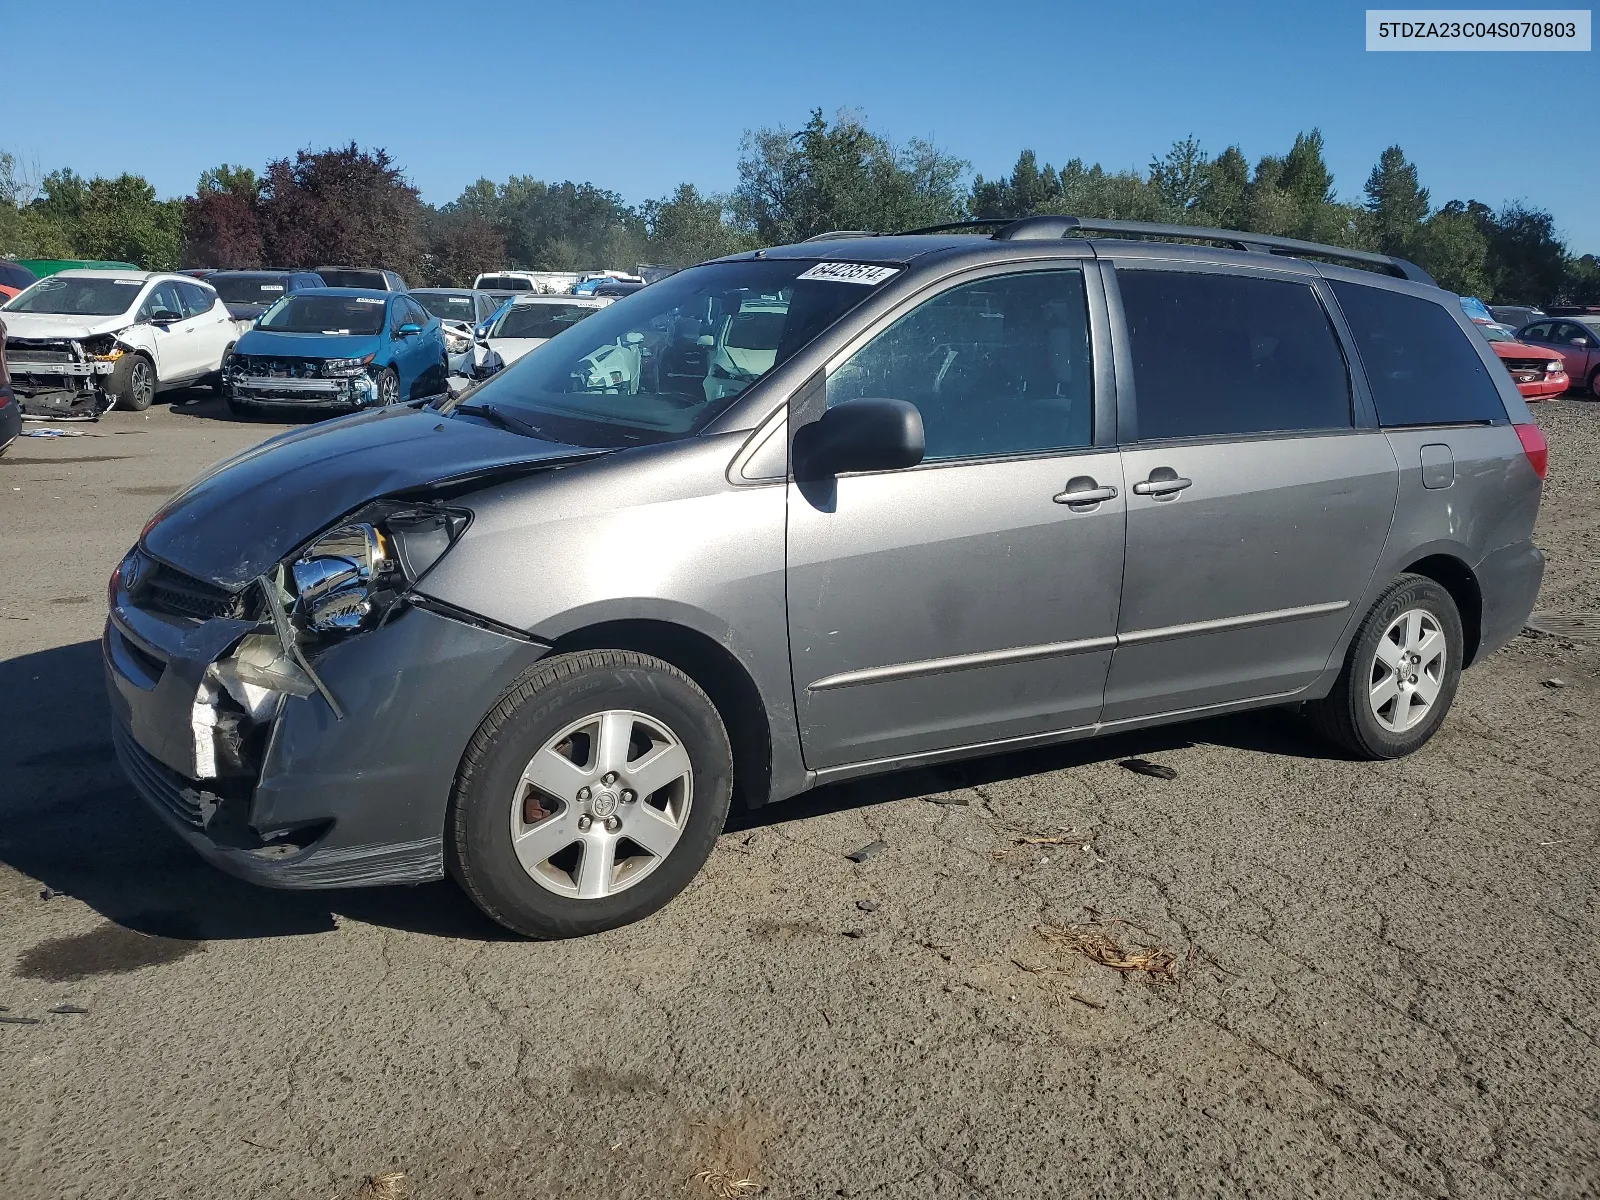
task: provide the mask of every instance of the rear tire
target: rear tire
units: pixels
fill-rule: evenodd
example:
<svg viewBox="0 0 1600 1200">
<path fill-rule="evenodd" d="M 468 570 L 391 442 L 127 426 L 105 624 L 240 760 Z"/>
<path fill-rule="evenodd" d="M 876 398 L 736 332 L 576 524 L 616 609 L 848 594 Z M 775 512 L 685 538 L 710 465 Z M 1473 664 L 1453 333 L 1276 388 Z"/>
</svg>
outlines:
<svg viewBox="0 0 1600 1200">
<path fill-rule="evenodd" d="M 542 659 L 486 716 L 462 757 L 447 816 L 446 847 L 452 874 L 478 907 L 502 926 L 534 938 L 566 938 L 614 928 L 649 916 L 682 891 L 705 863 L 725 822 L 731 800 L 732 754 L 724 723 L 704 691 L 680 670 L 658 659 L 630 651 L 593 650 Z"/>
<path fill-rule="evenodd" d="M 111 375 L 108 391 L 114 401 L 110 407 L 134 411 L 143 411 L 149 408 L 153 401 L 158 383 L 157 374 L 151 361 L 142 354 L 127 352 L 117 364 Z"/>
<path fill-rule="evenodd" d="M 1589 378 L 1588 385 L 1589 391 L 1592 397 L 1600 399 L 1600 367 L 1597 367 L 1591 374 Z"/>
<path fill-rule="evenodd" d="M 1399 758 L 1417 751 L 1434 735 L 1448 714 L 1458 687 L 1465 646 L 1460 614 L 1449 592 L 1429 578 L 1403 573 L 1388 586 L 1364 619 L 1349 648 L 1343 670 L 1328 697 L 1306 705 L 1306 717 L 1319 734 L 1359 759 L 1377 760 Z"/>
</svg>

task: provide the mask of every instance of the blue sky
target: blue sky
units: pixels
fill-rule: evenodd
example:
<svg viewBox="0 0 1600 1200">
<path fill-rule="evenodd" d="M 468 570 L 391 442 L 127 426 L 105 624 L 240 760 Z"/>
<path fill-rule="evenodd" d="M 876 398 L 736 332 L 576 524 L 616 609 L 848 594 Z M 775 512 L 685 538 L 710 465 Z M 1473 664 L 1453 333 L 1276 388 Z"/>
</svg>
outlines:
<svg viewBox="0 0 1600 1200">
<path fill-rule="evenodd" d="M 191 191 L 201 170 L 224 160 L 254 166 L 304 147 L 355 141 L 387 147 L 429 201 L 442 204 L 479 176 L 590 180 L 635 201 L 664 194 L 683 179 L 713 191 L 733 186 L 741 132 L 765 125 L 799 126 L 813 107 L 862 109 L 871 127 L 898 140 L 926 136 L 988 176 L 1006 172 L 1024 146 L 1057 164 L 1075 156 L 1113 168 L 1139 166 L 1189 132 L 1213 153 L 1237 141 L 1249 158 L 1286 150 L 1298 130 L 1321 127 L 1340 194 L 1354 199 L 1382 148 L 1397 141 L 1417 164 L 1435 199 L 1522 200 L 1549 209 L 1576 250 L 1600 253 L 1600 158 L 1593 136 L 1525 134 L 1540 112 L 1582 113 L 1600 75 L 1594 54 L 1366 53 L 1362 5 L 973 3 L 706 2 L 702 0 L 457 3 L 180 0 L 158 7 L 0 0 L 0 28 L 14 53 L 8 86 L 0 94 L 0 149 L 85 173 L 141 172 L 166 196 Z M 64 50 L 87 36 L 98 45 L 69 67 Z"/>
</svg>

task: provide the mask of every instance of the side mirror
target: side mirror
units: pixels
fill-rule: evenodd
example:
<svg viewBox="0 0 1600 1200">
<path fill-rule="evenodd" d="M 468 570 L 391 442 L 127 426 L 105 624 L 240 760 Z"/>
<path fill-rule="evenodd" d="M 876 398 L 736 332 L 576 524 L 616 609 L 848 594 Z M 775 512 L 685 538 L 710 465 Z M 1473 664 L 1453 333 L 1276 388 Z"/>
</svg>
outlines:
<svg viewBox="0 0 1600 1200">
<path fill-rule="evenodd" d="M 925 435 L 919 410 L 909 402 L 885 398 L 863 398 L 849 401 L 827 411 L 819 420 L 797 431 L 794 443 L 795 474 L 797 479 L 821 479 L 851 472 L 897 470 L 919 465 L 925 453 Z"/>
<path fill-rule="evenodd" d="M 397 333 L 402 336 L 408 336 L 418 334 L 422 332 L 422 326 L 415 323 L 407 323 L 402 325 L 398 328 Z"/>
<path fill-rule="evenodd" d="M 182 319 L 179 314 L 165 309 L 151 311 L 147 319 L 150 323 L 163 326 L 175 323 Z"/>
<path fill-rule="evenodd" d="M 1583 337 L 1578 337 L 1570 339 L 1570 345 L 1580 347 L 1586 347 L 1589 343 L 1587 338 Z"/>
</svg>

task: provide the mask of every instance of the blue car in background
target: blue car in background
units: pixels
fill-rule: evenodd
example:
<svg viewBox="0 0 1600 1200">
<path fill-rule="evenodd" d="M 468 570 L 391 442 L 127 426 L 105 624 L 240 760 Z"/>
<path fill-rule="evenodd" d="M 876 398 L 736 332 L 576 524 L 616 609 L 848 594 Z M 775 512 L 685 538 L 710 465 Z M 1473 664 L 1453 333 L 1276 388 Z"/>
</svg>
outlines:
<svg viewBox="0 0 1600 1200">
<path fill-rule="evenodd" d="M 441 323 L 406 293 L 350 288 L 309 288 L 287 295 L 272 305 L 237 343 L 225 369 L 225 388 L 230 408 L 240 416 L 269 407 L 293 407 L 349 411 L 447 392 L 448 357 Z"/>
</svg>

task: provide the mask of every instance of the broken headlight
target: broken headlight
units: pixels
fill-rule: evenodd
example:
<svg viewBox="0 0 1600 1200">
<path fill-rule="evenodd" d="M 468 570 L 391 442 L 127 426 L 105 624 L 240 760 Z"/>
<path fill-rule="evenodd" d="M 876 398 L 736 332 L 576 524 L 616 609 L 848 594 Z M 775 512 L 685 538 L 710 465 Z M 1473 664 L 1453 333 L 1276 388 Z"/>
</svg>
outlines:
<svg viewBox="0 0 1600 1200">
<path fill-rule="evenodd" d="M 309 631 L 321 634 L 351 633 L 380 623 L 385 613 L 444 556 L 465 529 L 471 514 L 439 506 L 410 506 L 385 504 L 373 508 L 319 536 L 285 567 L 284 586 L 292 601 L 292 616 Z"/>
<path fill-rule="evenodd" d="M 373 352 L 361 357 L 332 359 L 325 360 L 323 364 L 323 374 L 328 377 L 337 376 L 355 375 L 363 373 L 376 357 Z"/>
</svg>

